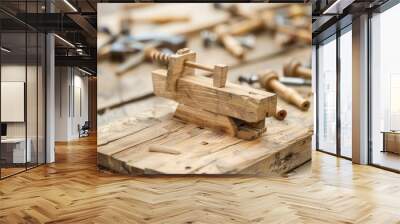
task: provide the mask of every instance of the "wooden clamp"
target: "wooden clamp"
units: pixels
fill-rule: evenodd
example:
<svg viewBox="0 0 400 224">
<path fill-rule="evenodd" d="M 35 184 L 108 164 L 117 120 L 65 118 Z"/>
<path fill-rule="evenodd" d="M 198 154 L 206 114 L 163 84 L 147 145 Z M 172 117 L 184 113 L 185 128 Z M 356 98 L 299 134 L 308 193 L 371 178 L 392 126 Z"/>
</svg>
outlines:
<svg viewBox="0 0 400 224">
<path fill-rule="evenodd" d="M 310 105 L 310 101 L 305 99 L 295 90 L 286 86 L 279 81 L 279 78 L 276 72 L 269 70 L 259 74 L 259 78 L 261 86 L 262 86 L 269 91 L 275 92 L 276 93 L 286 101 L 296 106 L 300 109 L 305 111 L 309 109 Z"/>
<path fill-rule="evenodd" d="M 242 139 L 253 139 L 258 137 L 266 131 L 265 124 L 265 118 L 269 116 L 274 116 L 276 111 L 276 96 L 275 94 L 227 82 L 227 75 L 228 67 L 224 65 L 207 66 L 195 62 L 195 53 L 187 49 L 183 49 L 176 54 L 168 57 L 162 57 L 158 54 L 158 58 L 164 58 L 163 60 L 168 62 L 168 70 L 160 69 L 152 72 L 153 87 L 155 95 L 172 99 L 179 103 L 174 116 L 187 122 L 195 123 L 200 126 L 219 130 Z M 194 69 L 200 69 L 214 73 L 212 78 L 194 75 Z"/>
</svg>

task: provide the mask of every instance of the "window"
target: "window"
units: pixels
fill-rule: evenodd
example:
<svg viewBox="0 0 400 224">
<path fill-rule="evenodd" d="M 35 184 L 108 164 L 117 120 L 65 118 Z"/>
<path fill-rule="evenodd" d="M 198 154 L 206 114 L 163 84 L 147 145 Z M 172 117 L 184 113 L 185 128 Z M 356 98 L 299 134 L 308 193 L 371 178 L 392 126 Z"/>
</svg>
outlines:
<svg viewBox="0 0 400 224">
<path fill-rule="evenodd" d="M 317 110 L 318 116 L 318 138 L 317 149 L 331 153 L 336 153 L 336 108 L 336 75 L 337 77 L 336 68 L 336 36 L 333 36 L 324 43 L 319 45 L 318 50 L 318 91 L 318 106 Z"/>
<path fill-rule="evenodd" d="M 343 30 L 340 39 L 340 100 L 339 98 L 340 106 L 340 155 L 345 157 L 352 158 L 352 37 L 351 26 L 349 26 Z"/>
<path fill-rule="evenodd" d="M 372 143 L 371 147 L 370 158 L 372 164 L 400 171 L 400 102 L 399 98 L 400 94 L 400 64 L 398 58 L 398 52 L 400 52 L 400 46 L 397 41 L 400 39 L 400 32 L 393 28 L 398 26 L 398 21 L 400 21 L 400 5 L 396 5 L 391 8 L 381 13 L 373 15 L 371 19 L 371 76 L 370 119 L 371 123 L 370 128 L 370 135 Z"/>
</svg>

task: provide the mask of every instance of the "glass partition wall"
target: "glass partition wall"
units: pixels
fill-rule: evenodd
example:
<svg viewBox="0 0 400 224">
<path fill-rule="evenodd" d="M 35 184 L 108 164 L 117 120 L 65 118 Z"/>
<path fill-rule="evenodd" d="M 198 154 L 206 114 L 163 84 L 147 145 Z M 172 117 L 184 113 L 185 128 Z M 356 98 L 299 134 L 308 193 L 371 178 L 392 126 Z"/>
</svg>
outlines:
<svg viewBox="0 0 400 224">
<path fill-rule="evenodd" d="M 0 148 L 0 177 L 1 179 L 37 166 L 45 162 L 45 71 L 45 35 L 20 21 L 17 21 L 10 15 L 0 10 L 0 45 L 1 49 L 0 64 L 0 90 L 1 95 L 0 100 L 1 141 Z M 18 6 L 26 12 L 34 12 L 39 9 L 30 3 L 29 8 L 25 2 L 19 2 Z M 13 27 L 8 23 L 14 23 Z"/>
<path fill-rule="evenodd" d="M 400 39 L 400 34 L 396 28 L 400 19 L 400 3 L 385 11 L 372 15 L 371 22 L 371 53 L 370 102 L 370 139 L 371 143 L 370 147 L 370 162 L 374 165 L 396 171 L 400 171 L 400 71 L 399 55 L 400 49 L 399 41 Z"/>
<path fill-rule="evenodd" d="M 317 130 L 318 134 L 317 147 L 319 150 L 334 154 L 336 153 L 336 138 L 337 131 L 336 126 L 336 82 L 337 76 L 336 71 L 336 49 L 336 36 L 332 36 L 318 46 L 318 74 L 318 98 L 317 96 L 318 104 L 317 112 L 318 122 Z"/>
<path fill-rule="evenodd" d="M 317 45 L 317 97 L 317 109 L 316 113 L 317 119 L 317 145 L 317 150 L 349 159 L 352 157 L 352 149 L 351 145 L 352 139 L 352 68 L 352 42 L 351 25 L 350 25 L 323 41 Z"/>
</svg>

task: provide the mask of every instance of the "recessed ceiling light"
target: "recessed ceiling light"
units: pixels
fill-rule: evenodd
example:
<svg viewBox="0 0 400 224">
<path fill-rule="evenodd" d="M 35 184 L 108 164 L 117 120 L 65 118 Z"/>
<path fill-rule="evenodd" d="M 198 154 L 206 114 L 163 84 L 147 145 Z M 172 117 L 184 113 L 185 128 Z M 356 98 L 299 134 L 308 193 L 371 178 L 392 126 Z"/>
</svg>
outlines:
<svg viewBox="0 0 400 224">
<path fill-rule="evenodd" d="M 67 4 L 73 11 L 78 12 L 78 11 L 68 0 L 64 0 L 65 4 Z"/>
<path fill-rule="evenodd" d="M 78 71 L 79 70 L 84 73 L 90 76 L 92 76 L 92 74 L 87 71 L 82 69 L 78 67 Z"/>
<path fill-rule="evenodd" d="M 10 53 L 12 51 L 6 48 L 2 47 L 0 48 L 2 52 L 3 51 L 7 53 Z"/>
<path fill-rule="evenodd" d="M 68 45 L 74 48 L 75 48 L 75 45 L 71 43 L 65 39 L 60 36 L 56 34 L 53 35 Z"/>
</svg>

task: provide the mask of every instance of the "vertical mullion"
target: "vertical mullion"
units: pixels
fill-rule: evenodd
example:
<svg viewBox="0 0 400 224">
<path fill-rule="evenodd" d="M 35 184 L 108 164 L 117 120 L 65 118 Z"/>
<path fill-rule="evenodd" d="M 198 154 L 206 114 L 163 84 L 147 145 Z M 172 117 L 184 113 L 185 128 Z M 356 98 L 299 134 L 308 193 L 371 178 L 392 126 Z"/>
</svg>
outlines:
<svg viewBox="0 0 400 224">
<path fill-rule="evenodd" d="M 340 92 L 341 74 L 340 53 L 340 41 L 341 31 L 340 33 L 339 27 L 337 27 L 336 38 L 336 152 L 337 156 L 341 157 L 341 121 L 340 108 L 341 96 Z"/>
<path fill-rule="evenodd" d="M 372 90 L 372 82 L 371 84 L 372 78 L 372 66 L 371 62 L 372 50 L 372 40 L 371 42 L 372 34 L 371 25 L 372 13 L 370 10 L 368 13 L 367 28 L 368 26 L 367 35 L 367 44 L 368 48 L 367 59 L 367 67 L 368 65 L 367 73 L 367 77 L 368 91 L 367 100 L 368 116 L 367 114 L 368 122 L 367 126 L 368 132 L 368 139 L 367 137 L 368 144 L 367 148 L 368 148 L 367 164 L 373 164 L 372 141 L 372 96 L 371 98 Z"/>
<path fill-rule="evenodd" d="M 38 166 L 39 162 L 39 83 L 39 58 L 39 31 L 36 31 L 36 55 L 37 59 L 36 64 L 36 166 Z M 37 0 L 36 3 L 36 11 L 37 15 L 39 13 L 39 9 L 38 4 L 39 6 L 39 1 Z"/>
<path fill-rule="evenodd" d="M 42 68 L 42 72 L 45 71 L 44 72 L 44 79 L 41 80 L 44 81 L 44 129 L 44 134 L 43 139 L 44 137 L 44 163 L 47 163 L 47 152 L 51 150 L 47 149 L 48 142 L 47 135 L 47 124 L 48 126 L 47 117 L 47 86 L 48 74 L 47 69 L 48 71 L 47 64 L 47 59 L 48 61 L 47 55 L 47 51 L 48 35 L 49 35 L 47 31 L 45 31 L 44 34 L 44 56 L 41 58 L 44 58 L 44 70 Z M 45 13 L 48 13 L 49 4 L 48 0 L 45 0 L 44 5 L 45 3 Z M 43 76 L 43 72 L 42 74 L 42 78 Z"/>
<path fill-rule="evenodd" d="M 27 84 L 28 78 L 27 80 L 28 66 L 28 41 L 28 27 L 26 23 L 25 24 L 25 89 L 24 87 L 25 93 L 24 92 L 25 97 L 24 104 L 25 109 L 24 107 L 25 128 L 25 170 L 27 170 L 27 157 L 28 159 L 27 152 L 28 147 L 27 136 L 27 126 L 28 122 L 27 117 Z M 25 2 L 25 21 L 27 21 L 27 0 Z"/>
<path fill-rule="evenodd" d="M 315 72 L 315 77 L 316 91 L 315 89 L 316 95 L 316 100 L 315 98 L 316 103 L 316 107 L 315 111 L 316 117 L 316 148 L 318 151 L 319 147 L 319 44 L 317 44 L 316 46 L 316 50 L 315 57 L 316 55 Z"/>
</svg>

